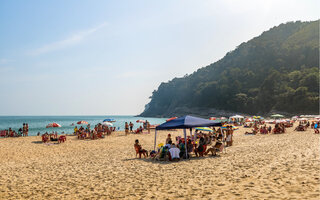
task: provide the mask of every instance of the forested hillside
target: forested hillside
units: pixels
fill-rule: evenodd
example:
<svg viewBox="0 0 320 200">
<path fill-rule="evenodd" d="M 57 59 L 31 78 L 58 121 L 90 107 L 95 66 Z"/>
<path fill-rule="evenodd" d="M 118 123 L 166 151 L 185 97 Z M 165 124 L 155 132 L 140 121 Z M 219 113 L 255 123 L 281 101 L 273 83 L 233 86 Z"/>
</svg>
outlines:
<svg viewBox="0 0 320 200">
<path fill-rule="evenodd" d="M 158 89 L 153 92 L 150 102 L 141 116 L 160 116 L 173 115 L 172 111 L 180 107 L 191 108 L 211 108 L 228 111 L 252 114 L 266 114 L 274 110 L 294 114 L 319 114 L 319 20 L 311 22 L 291 22 L 274 27 L 249 41 L 241 44 L 234 50 L 228 53 L 220 60 L 206 67 L 199 69 L 192 74 L 181 78 L 176 78 L 166 83 L 161 83 Z"/>
</svg>

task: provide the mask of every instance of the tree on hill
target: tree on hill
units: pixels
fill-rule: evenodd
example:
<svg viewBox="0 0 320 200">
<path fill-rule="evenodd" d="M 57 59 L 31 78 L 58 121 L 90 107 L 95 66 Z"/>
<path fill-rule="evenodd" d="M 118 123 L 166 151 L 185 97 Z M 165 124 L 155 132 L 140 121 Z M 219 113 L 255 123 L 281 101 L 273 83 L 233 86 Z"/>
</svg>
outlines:
<svg viewBox="0 0 320 200">
<path fill-rule="evenodd" d="M 151 100 L 146 109 L 141 115 L 146 116 L 164 115 L 169 112 L 175 107 L 181 106 L 188 107 L 204 107 L 251 114 L 265 114 L 272 110 L 276 110 L 294 114 L 305 113 L 315 114 L 319 113 L 319 20 L 311 22 L 291 22 L 274 27 L 249 41 L 241 44 L 233 51 L 229 52 L 220 60 L 206 67 L 199 69 L 195 72 L 182 78 L 176 78 L 166 83 L 161 83 L 158 89 L 153 92 Z"/>
</svg>

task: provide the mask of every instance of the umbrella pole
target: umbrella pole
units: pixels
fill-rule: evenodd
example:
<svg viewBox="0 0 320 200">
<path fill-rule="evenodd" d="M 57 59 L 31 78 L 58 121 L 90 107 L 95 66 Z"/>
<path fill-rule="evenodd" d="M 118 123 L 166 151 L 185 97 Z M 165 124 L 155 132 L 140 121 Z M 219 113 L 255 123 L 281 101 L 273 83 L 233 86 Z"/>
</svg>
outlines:
<svg viewBox="0 0 320 200">
<path fill-rule="evenodd" d="M 186 158 L 187 159 L 188 152 L 187 149 L 187 142 L 186 133 L 186 129 L 184 129 L 184 132 L 185 144 Z"/>
<path fill-rule="evenodd" d="M 225 141 L 223 132 L 222 128 L 222 126 L 220 130 L 222 137 L 222 141 L 224 146 L 223 150 L 224 148 L 224 150 L 226 154 Z"/>
<path fill-rule="evenodd" d="M 156 146 L 156 141 L 157 131 L 155 128 L 155 133 L 154 146 L 154 151 Z"/>
<path fill-rule="evenodd" d="M 190 132 L 191 140 L 193 140 L 192 132 L 192 128 L 190 128 Z"/>
</svg>

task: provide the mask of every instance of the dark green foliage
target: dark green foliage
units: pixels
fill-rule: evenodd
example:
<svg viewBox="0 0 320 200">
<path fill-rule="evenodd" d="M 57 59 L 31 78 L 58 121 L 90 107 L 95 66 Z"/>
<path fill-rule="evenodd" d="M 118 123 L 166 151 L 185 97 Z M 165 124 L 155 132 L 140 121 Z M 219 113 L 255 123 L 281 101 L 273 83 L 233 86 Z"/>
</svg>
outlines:
<svg viewBox="0 0 320 200">
<path fill-rule="evenodd" d="M 157 115 L 164 115 L 172 109 L 176 107 L 197 107 L 214 108 L 223 110 L 253 114 L 264 114 L 274 110 L 297 114 L 302 113 L 315 114 L 319 113 L 319 20 L 312 22 L 291 22 L 274 27 L 249 41 L 240 45 L 233 51 L 226 54 L 224 58 L 206 67 L 199 69 L 195 72 L 182 78 L 175 78 L 167 83 L 162 83 L 157 90 L 153 92 L 150 102 L 142 115 L 148 116 Z"/>
</svg>

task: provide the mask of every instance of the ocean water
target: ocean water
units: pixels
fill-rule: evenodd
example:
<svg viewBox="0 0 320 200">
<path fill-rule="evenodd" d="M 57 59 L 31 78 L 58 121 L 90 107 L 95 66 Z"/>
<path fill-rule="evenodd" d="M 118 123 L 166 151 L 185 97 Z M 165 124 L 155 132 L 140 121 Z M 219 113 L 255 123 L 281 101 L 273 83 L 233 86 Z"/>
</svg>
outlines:
<svg viewBox="0 0 320 200">
<path fill-rule="evenodd" d="M 66 133 L 72 133 L 75 126 L 81 127 L 81 125 L 76 124 L 77 122 L 82 120 L 87 121 L 93 128 L 97 123 L 102 123 L 104 119 L 108 119 L 110 118 L 116 121 L 112 123 L 116 128 L 118 130 L 124 130 L 125 122 L 130 122 L 134 123 L 134 129 L 138 128 L 138 127 L 143 124 L 135 122 L 140 119 L 149 121 L 151 125 L 156 124 L 160 124 L 165 122 L 166 118 L 146 118 L 130 116 L 0 116 L 0 130 L 11 128 L 16 131 L 23 126 L 23 123 L 28 123 L 29 127 L 29 136 L 36 135 L 39 131 L 41 134 L 47 131 L 56 131 L 59 133 L 63 132 Z M 57 128 L 46 128 L 46 125 L 54 122 L 59 124 L 63 127 Z M 82 126 L 87 126 L 83 123 Z M 75 125 L 71 125 L 73 122 Z"/>
</svg>

